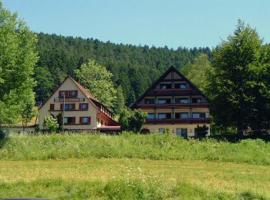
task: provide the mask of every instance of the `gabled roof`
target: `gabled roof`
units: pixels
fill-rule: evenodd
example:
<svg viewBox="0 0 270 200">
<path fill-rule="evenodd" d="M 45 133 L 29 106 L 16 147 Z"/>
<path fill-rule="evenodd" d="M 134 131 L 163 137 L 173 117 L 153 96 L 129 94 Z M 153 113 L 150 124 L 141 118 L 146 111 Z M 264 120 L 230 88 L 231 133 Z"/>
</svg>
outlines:
<svg viewBox="0 0 270 200">
<path fill-rule="evenodd" d="M 171 67 L 166 70 L 168 71 L 166 71 L 147 89 L 134 103 L 130 105 L 130 108 L 135 108 L 138 103 L 146 96 L 147 96 L 148 92 L 149 92 L 155 88 L 158 84 L 160 82 L 166 77 L 169 73 L 174 72 L 177 74 L 192 87 L 199 92 L 199 94 L 203 96 L 203 97 L 207 99 L 207 98 L 194 84 L 190 81 L 179 71 L 174 67 L 172 65 Z"/>
<path fill-rule="evenodd" d="M 72 80 L 73 82 L 78 88 L 82 93 L 84 95 L 88 98 L 93 105 L 94 106 L 99 109 L 101 108 L 101 106 L 105 108 L 109 112 L 112 114 L 112 111 L 109 109 L 103 104 L 92 95 L 89 90 L 85 88 L 79 83 L 70 76 L 67 76 L 57 88 L 52 94 L 39 109 L 41 109 L 54 94 L 61 86 L 64 82 L 68 79 Z"/>
</svg>

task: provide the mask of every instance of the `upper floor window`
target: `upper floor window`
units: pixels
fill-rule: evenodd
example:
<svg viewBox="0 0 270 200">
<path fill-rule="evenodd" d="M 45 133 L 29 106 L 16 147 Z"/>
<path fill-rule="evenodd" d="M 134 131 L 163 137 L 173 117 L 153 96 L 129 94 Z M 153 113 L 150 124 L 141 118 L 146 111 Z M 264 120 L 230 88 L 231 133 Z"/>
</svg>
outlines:
<svg viewBox="0 0 270 200">
<path fill-rule="evenodd" d="M 159 104 L 170 104 L 171 103 L 171 99 L 167 98 L 159 98 L 157 102 Z"/>
<path fill-rule="evenodd" d="M 153 98 L 149 99 L 151 98 L 146 98 L 144 101 L 145 104 L 154 104 L 155 103 L 155 99 Z"/>
<path fill-rule="evenodd" d="M 171 119 L 171 113 L 158 113 L 158 119 Z"/>
<path fill-rule="evenodd" d="M 178 119 L 188 119 L 189 117 L 189 113 L 187 112 L 183 112 L 179 113 L 175 113 L 175 118 Z"/>
<path fill-rule="evenodd" d="M 202 102 L 202 98 L 198 97 L 194 98 L 192 98 L 192 103 L 201 103 Z"/>
<path fill-rule="evenodd" d="M 172 84 L 170 83 L 161 83 L 160 85 L 160 89 L 171 89 L 172 88 Z"/>
<path fill-rule="evenodd" d="M 67 104 L 69 103 L 66 104 L 61 104 L 61 110 L 63 110 L 63 105 L 64 105 L 65 110 L 64 108 L 65 111 L 70 111 L 75 110 L 75 104 Z"/>
<path fill-rule="evenodd" d="M 78 91 L 76 90 L 69 90 L 71 91 L 67 90 L 65 91 L 59 91 L 59 97 L 60 97 L 64 98 L 62 97 L 69 98 L 76 98 L 78 95 Z"/>
<path fill-rule="evenodd" d="M 153 113 L 148 113 L 147 115 L 147 119 L 155 119 L 155 114 Z"/>
<path fill-rule="evenodd" d="M 88 110 L 88 103 L 80 103 L 79 106 L 80 110 L 83 110 L 84 111 Z"/>
<path fill-rule="evenodd" d="M 192 118 L 195 119 L 202 119 L 206 118 L 206 113 L 199 112 L 196 112 L 192 113 Z"/>
<path fill-rule="evenodd" d="M 180 89 L 187 89 L 188 88 L 188 84 L 186 83 L 175 83 L 175 88 Z"/>
<path fill-rule="evenodd" d="M 189 98 L 175 98 L 175 103 L 178 104 L 188 104 L 189 102 Z"/>
</svg>

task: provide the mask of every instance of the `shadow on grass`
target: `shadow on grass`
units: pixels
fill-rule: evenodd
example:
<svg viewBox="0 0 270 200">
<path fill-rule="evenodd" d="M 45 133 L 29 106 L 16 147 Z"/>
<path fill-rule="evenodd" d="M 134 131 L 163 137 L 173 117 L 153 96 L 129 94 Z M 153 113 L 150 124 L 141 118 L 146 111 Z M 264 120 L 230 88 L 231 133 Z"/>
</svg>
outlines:
<svg viewBox="0 0 270 200">
<path fill-rule="evenodd" d="M 240 142 L 241 140 L 250 139 L 260 139 L 265 141 L 266 142 L 270 142 L 270 136 L 269 134 L 259 135 L 252 135 L 242 136 L 235 134 L 225 134 L 221 135 L 217 135 L 209 136 L 209 138 L 214 139 L 218 141 L 225 141 L 229 142 L 234 143 Z"/>
<path fill-rule="evenodd" d="M 8 139 L 8 133 L 7 133 L 2 130 L 0 130 L 0 148 L 2 148 L 4 146 Z"/>
</svg>

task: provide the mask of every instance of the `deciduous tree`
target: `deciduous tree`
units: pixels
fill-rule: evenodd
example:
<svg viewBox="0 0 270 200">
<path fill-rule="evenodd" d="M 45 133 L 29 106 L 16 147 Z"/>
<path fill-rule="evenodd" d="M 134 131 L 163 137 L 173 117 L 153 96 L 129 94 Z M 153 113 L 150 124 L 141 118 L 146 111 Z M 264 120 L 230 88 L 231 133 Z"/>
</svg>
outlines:
<svg viewBox="0 0 270 200">
<path fill-rule="evenodd" d="M 28 28 L 23 21 L 19 20 L 16 14 L 11 13 L 3 7 L 0 1 L 0 124 L 7 123 L 14 123 L 18 121 L 29 99 L 34 99 L 33 88 L 35 84 L 33 77 L 33 70 L 38 58 L 36 50 L 36 42 L 37 44 L 36 36 Z"/>
<path fill-rule="evenodd" d="M 112 78 L 112 73 L 111 73 L 103 66 L 99 64 L 92 60 L 89 60 L 87 63 L 83 64 L 80 68 L 75 71 L 76 76 L 82 85 L 83 85 L 102 103 L 111 109 L 113 109 L 114 102 L 116 98 L 116 90 L 113 83 Z"/>
<path fill-rule="evenodd" d="M 270 100 L 269 95 L 270 86 L 269 82 L 270 72 L 270 67 L 269 62 L 270 56 L 269 46 L 263 44 L 256 31 L 243 23 L 240 20 L 233 35 L 229 36 L 227 40 L 222 42 L 216 49 L 213 54 L 213 67 L 214 69 L 210 76 L 211 83 L 208 89 L 208 93 L 212 101 L 212 109 L 216 123 L 225 126 L 233 126 L 237 128 L 239 134 L 242 134 L 247 128 L 256 129 L 260 131 L 269 127 Z"/>
</svg>

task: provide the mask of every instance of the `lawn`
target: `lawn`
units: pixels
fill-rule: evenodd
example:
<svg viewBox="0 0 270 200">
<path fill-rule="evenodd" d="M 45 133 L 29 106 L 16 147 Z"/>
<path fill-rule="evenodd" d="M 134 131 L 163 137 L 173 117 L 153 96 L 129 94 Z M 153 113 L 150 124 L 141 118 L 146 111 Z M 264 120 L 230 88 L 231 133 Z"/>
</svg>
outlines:
<svg viewBox="0 0 270 200">
<path fill-rule="evenodd" d="M 46 197 L 54 199 L 188 199 L 238 199 L 242 200 L 259 199 L 270 199 L 270 172 L 269 157 L 263 158 L 270 155 L 269 144 L 260 140 L 254 141 L 249 140 L 233 144 L 225 142 L 185 140 L 166 135 L 157 135 L 145 136 L 131 135 L 113 136 L 81 135 L 19 136 L 11 137 L 2 144 L 0 150 L 0 198 L 7 197 Z"/>
</svg>

